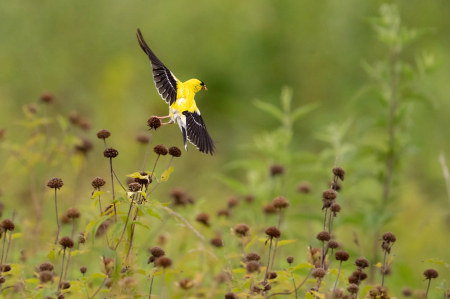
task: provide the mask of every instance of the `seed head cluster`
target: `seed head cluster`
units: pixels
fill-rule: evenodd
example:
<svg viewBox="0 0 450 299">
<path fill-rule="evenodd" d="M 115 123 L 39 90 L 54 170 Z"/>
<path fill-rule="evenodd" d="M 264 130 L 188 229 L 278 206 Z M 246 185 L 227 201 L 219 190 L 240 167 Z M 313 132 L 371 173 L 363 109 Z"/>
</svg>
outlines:
<svg viewBox="0 0 450 299">
<path fill-rule="evenodd" d="M 14 223 L 12 223 L 14 222 L 8 219 L 4 219 L 1 223 L 2 228 L 7 231 L 14 231 L 15 227 Z"/>
<path fill-rule="evenodd" d="M 286 260 L 288 262 L 286 263 L 292 264 L 294 261 L 294 257 L 290 256 L 288 256 Z"/>
<path fill-rule="evenodd" d="M 287 208 L 289 205 L 289 201 L 285 198 L 281 196 L 276 198 L 275 198 L 272 203 L 272 204 L 275 208 L 280 209 Z"/>
<path fill-rule="evenodd" d="M 280 238 L 281 234 L 280 230 L 276 227 L 275 226 L 271 226 L 265 230 L 265 233 L 268 237 L 273 238 Z"/>
<path fill-rule="evenodd" d="M 97 189 L 104 186 L 106 184 L 105 180 L 99 177 L 96 177 L 92 182 L 92 186 L 96 189 Z"/>
<path fill-rule="evenodd" d="M 347 261 L 349 259 L 349 255 L 348 252 L 347 252 L 343 250 L 340 250 L 336 252 L 335 255 L 336 260 L 341 261 Z"/>
<path fill-rule="evenodd" d="M 148 119 L 147 124 L 150 128 L 151 129 L 155 129 L 155 130 L 159 128 L 160 126 L 161 128 L 161 120 L 159 118 L 155 117 L 150 117 L 152 118 Z"/>
<path fill-rule="evenodd" d="M 73 248 L 74 244 L 73 240 L 69 237 L 65 236 L 67 237 L 63 237 L 59 240 L 59 244 L 64 248 Z"/>
<path fill-rule="evenodd" d="M 180 157 L 182 153 L 182 152 L 178 147 L 172 146 L 174 147 L 170 147 L 168 151 L 169 151 L 169 155 L 173 156 L 174 157 Z"/>
<path fill-rule="evenodd" d="M 428 279 L 434 279 L 438 277 L 439 275 L 438 271 L 432 268 L 425 270 L 424 273 L 423 273 L 427 280 Z"/>
<path fill-rule="evenodd" d="M 255 252 L 250 252 L 250 253 L 246 255 L 246 260 L 247 262 L 252 261 L 256 261 L 256 262 L 260 261 L 261 258 L 260 255 Z"/>
<path fill-rule="evenodd" d="M 170 258 L 163 256 L 161 257 L 160 257 L 155 260 L 155 264 L 157 267 L 164 268 L 169 268 L 172 264 L 172 260 Z"/>
<path fill-rule="evenodd" d="M 110 137 L 111 135 L 110 131 L 105 129 L 103 129 L 97 132 L 97 137 L 100 139 L 105 139 Z"/>
<path fill-rule="evenodd" d="M 53 178 L 49 180 L 47 184 L 48 187 L 54 189 L 60 189 L 64 184 L 62 180 L 58 178 Z"/>
<path fill-rule="evenodd" d="M 248 225 L 243 223 L 236 225 L 235 230 L 234 228 L 235 234 L 239 237 L 243 237 L 248 235 L 250 229 Z"/>
<path fill-rule="evenodd" d="M 334 169 L 333 167 L 332 173 L 337 177 L 343 181 L 344 181 L 345 172 L 343 168 L 341 167 L 335 167 Z"/>
<path fill-rule="evenodd" d="M 210 225 L 209 220 L 209 215 L 206 213 L 200 213 L 202 214 L 198 214 L 196 218 L 196 221 L 201 223 L 206 226 L 209 226 Z"/>
<path fill-rule="evenodd" d="M 252 273 L 258 271 L 259 271 L 260 266 L 258 262 L 256 261 L 248 261 L 246 265 L 246 269 L 247 273 Z"/>
<path fill-rule="evenodd" d="M 78 209 L 74 207 L 70 208 L 66 211 L 66 216 L 70 219 L 76 219 L 80 217 L 80 213 Z"/>
<path fill-rule="evenodd" d="M 169 150 L 164 145 L 160 144 L 161 145 L 156 145 L 153 150 L 156 154 L 164 156 L 168 154 Z"/>
<path fill-rule="evenodd" d="M 355 260 L 355 264 L 358 268 L 362 268 L 363 269 L 367 267 L 369 267 L 369 263 L 367 259 L 363 257 L 360 257 Z"/>
<path fill-rule="evenodd" d="M 160 247 L 156 246 L 157 247 L 153 247 L 149 249 L 149 251 L 152 255 L 153 256 L 157 258 L 161 257 L 165 255 L 165 251 Z"/>
<path fill-rule="evenodd" d="M 321 231 L 323 232 L 319 232 L 317 236 L 316 235 L 317 240 L 321 241 L 324 242 L 322 241 L 327 241 L 327 242 L 331 239 L 331 235 L 327 232 L 325 231 Z"/>
<path fill-rule="evenodd" d="M 104 157 L 109 158 L 113 158 L 117 157 L 119 153 L 118 152 L 116 149 L 112 148 L 108 148 L 106 149 L 105 149 L 104 153 Z"/>
</svg>

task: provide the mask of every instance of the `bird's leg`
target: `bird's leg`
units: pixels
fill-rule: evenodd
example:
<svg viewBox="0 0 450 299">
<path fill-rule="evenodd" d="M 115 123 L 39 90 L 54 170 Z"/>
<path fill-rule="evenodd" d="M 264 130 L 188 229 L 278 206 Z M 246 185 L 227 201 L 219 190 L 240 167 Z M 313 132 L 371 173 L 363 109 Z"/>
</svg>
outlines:
<svg viewBox="0 0 450 299">
<path fill-rule="evenodd" d="M 166 123 L 162 123 L 161 125 L 165 125 L 172 124 L 175 122 L 172 120 L 170 120 L 170 121 Z"/>
<path fill-rule="evenodd" d="M 164 116 L 160 117 L 156 116 L 152 116 L 152 117 L 160 119 L 169 118 L 172 116 Z"/>
</svg>

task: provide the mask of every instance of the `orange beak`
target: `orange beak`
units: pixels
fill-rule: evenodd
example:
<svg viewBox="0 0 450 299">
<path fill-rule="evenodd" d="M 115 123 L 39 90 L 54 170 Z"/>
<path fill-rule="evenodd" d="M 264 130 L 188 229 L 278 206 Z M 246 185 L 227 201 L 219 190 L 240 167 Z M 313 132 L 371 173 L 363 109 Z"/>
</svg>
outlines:
<svg viewBox="0 0 450 299">
<path fill-rule="evenodd" d="M 201 89 L 204 90 L 208 90 L 204 84 Z"/>
</svg>

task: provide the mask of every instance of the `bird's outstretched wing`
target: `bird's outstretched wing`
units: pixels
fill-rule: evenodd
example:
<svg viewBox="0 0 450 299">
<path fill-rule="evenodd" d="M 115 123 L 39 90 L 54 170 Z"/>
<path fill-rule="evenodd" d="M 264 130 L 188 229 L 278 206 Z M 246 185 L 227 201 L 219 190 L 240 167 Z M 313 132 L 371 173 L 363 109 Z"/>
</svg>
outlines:
<svg viewBox="0 0 450 299">
<path fill-rule="evenodd" d="M 137 37 L 140 45 L 143 50 L 148 56 L 151 62 L 152 67 L 153 71 L 153 75 L 156 88 L 163 99 L 170 105 L 171 105 L 176 101 L 177 97 L 177 79 L 172 73 L 157 57 L 149 47 L 144 40 L 143 36 L 140 30 L 141 29 L 137 29 Z"/>
<path fill-rule="evenodd" d="M 208 133 L 205 125 L 199 111 L 192 113 L 188 111 L 181 112 L 186 118 L 186 127 L 187 139 L 193 144 L 202 152 L 204 153 L 213 155 L 215 147 L 214 148 L 214 143 L 212 139 Z"/>
</svg>

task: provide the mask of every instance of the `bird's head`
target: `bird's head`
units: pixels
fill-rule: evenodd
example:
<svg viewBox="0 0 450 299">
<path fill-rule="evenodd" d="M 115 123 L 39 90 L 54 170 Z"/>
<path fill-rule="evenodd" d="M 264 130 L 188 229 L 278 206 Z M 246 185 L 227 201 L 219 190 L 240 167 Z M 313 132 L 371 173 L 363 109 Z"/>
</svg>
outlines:
<svg viewBox="0 0 450 299">
<path fill-rule="evenodd" d="M 199 92 L 201 90 L 207 90 L 206 86 L 205 86 L 204 82 L 201 81 L 197 79 L 193 79 L 189 80 L 192 87 L 195 93 Z"/>
</svg>

